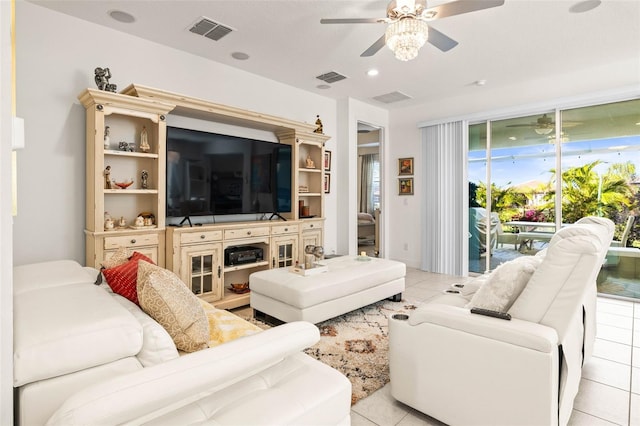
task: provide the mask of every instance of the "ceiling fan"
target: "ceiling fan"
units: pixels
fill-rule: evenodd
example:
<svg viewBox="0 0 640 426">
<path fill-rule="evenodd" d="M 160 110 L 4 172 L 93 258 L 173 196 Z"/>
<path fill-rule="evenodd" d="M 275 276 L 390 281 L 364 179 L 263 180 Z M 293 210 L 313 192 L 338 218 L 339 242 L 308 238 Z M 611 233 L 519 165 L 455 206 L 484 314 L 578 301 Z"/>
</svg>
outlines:
<svg viewBox="0 0 640 426">
<path fill-rule="evenodd" d="M 504 127 L 527 127 L 532 128 L 537 134 L 542 135 L 547 135 L 551 133 L 554 129 L 555 125 L 554 121 L 545 113 L 534 122 L 526 124 L 518 124 L 508 125 Z M 562 121 L 562 128 L 570 127 L 574 127 L 582 123 L 577 122 L 568 122 Z"/>
<path fill-rule="evenodd" d="M 383 23 L 389 24 L 384 34 L 359 56 L 364 57 L 374 56 L 385 44 L 395 53 L 396 58 L 405 61 L 415 58 L 419 50 L 427 41 L 445 53 L 459 43 L 426 24 L 428 22 L 447 17 L 504 5 L 504 0 L 458 0 L 427 9 L 426 0 L 393 0 L 387 5 L 386 18 L 365 18 L 321 19 L 321 24 Z"/>
</svg>

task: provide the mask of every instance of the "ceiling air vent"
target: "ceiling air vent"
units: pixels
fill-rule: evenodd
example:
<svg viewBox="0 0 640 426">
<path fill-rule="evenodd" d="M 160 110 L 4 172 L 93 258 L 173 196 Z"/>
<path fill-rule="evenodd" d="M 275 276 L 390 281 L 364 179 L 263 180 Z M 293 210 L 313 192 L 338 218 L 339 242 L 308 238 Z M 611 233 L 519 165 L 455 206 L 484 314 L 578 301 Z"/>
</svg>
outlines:
<svg viewBox="0 0 640 426">
<path fill-rule="evenodd" d="M 202 16 L 189 30 L 190 32 L 201 35 L 210 39 L 217 41 L 233 31 L 233 29 L 222 24 L 216 22 Z"/>
<path fill-rule="evenodd" d="M 332 72 L 325 73 L 316 77 L 316 78 L 321 80 L 327 83 L 333 83 L 346 79 L 346 77 L 336 72 L 330 71 Z"/>
<path fill-rule="evenodd" d="M 411 97 L 403 93 L 396 91 L 394 92 L 389 93 L 382 95 L 376 96 L 372 99 L 374 99 L 380 102 L 387 103 L 392 103 L 408 99 L 411 99 Z"/>
</svg>

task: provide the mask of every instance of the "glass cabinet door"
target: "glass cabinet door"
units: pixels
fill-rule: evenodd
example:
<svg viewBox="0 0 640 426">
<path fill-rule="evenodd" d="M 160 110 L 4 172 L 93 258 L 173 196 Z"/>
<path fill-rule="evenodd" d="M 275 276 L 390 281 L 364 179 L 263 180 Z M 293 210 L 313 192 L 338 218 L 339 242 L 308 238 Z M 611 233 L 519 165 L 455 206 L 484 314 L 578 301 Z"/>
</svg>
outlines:
<svg viewBox="0 0 640 426">
<path fill-rule="evenodd" d="M 219 257 L 220 250 L 217 244 L 205 247 L 200 246 L 192 247 L 187 247 L 183 249 L 182 264 L 186 269 L 183 274 L 182 279 L 190 288 L 193 293 L 199 296 L 203 295 L 212 296 L 216 300 L 222 297 L 222 288 L 220 284 L 221 269 Z"/>
<path fill-rule="evenodd" d="M 272 243 L 273 245 L 273 254 L 272 267 L 280 268 L 294 265 L 298 259 L 297 257 L 298 253 L 298 240 L 297 236 L 274 238 Z"/>
<path fill-rule="evenodd" d="M 206 254 L 204 255 L 197 255 L 191 256 L 191 289 L 194 294 L 199 294 L 211 292 L 213 288 L 213 271 L 212 267 L 213 263 L 213 258 L 212 254 Z"/>
</svg>

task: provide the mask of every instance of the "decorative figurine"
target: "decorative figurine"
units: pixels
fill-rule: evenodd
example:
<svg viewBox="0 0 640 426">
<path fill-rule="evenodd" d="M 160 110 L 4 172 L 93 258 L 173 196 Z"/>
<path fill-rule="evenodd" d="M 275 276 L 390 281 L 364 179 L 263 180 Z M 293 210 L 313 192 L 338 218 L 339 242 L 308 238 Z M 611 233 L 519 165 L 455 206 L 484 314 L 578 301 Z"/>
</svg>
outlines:
<svg viewBox="0 0 640 426">
<path fill-rule="evenodd" d="M 141 175 L 141 188 L 144 189 L 148 189 L 148 173 L 146 170 L 142 170 Z"/>
<path fill-rule="evenodd" d="M 105 126 L 104 137 L 104 149 L 109 149 L 110 145 L 110 128 L 109 126 Z"/>
<path fill-rule="evenodd" d="M 105 231 L 112 230 L 114 227 L 114 223 L 111 217 L 110 216 L 106 218 L 104 224 L 104 229 Z"/>
<path fill-rule="evenodd" d="M 140 227 L 144 226 L 144 219 L 140 214 L 135 220 L 135 225 L 136 227 Z"/>
<path fill-rule="evenodd" d="M 105 189 L 112 189 L 112 185 L 110 177 L 111 168 L 108 164 L 105 169 L 103 175 L 104 173 L 105 181 Z"/>
<path fill-rule="evenodd" d="M 307 155 L 306 162 L 306 168 L 315 168 L 315 166 L 314 162 L 311 158 L 310 155 Z"/>
<path fill-rule="evenodd" d="M 135 150 L 135 144 L 133 143 L 129 143 L 128 146 L 127 151 L 132 152 L 136 151 Z"/>
<path fill-rule="evenodd" d="M 150 146 L 148 142 L 148 136 L 146 128 L 144 125 L 140 135 L 140 150 L 145 153 L 150 151 Z"/>
<path fill-rule="evenodd" d="M 119 221 L 119 227 L 122 227 L 123 228 L 127 226 L 127 223 L 123 216 L 122 215 Z"/>
<path fill-rule="evenodd" d="M 321 120 L 319 117 L 319 115 L 317 115 L 317 119 L 315 122 L 315 123 L 317 127 L 314 131 L 316 133 L 324 134 L 323 133 L 323 125 Z"/>
<path fill-rule="evenodd" d="M 128 143 L 124 141 L 120 141 L 118 144 L 118 149 L 121 151 L 128 151 L 129 147 L 129 145 Z"/>
<path fill-rule="evenodd" d="M 110 84 L 109 79 L 111 78 L 111 74 L 109 68 L 104 68 L 98 67 L 94 69 L 95 76 L 94 78 L 96 83 L 99 90 L 114 92 L 116 92 L 117 88 L 116 84 Z"/>
</svg>

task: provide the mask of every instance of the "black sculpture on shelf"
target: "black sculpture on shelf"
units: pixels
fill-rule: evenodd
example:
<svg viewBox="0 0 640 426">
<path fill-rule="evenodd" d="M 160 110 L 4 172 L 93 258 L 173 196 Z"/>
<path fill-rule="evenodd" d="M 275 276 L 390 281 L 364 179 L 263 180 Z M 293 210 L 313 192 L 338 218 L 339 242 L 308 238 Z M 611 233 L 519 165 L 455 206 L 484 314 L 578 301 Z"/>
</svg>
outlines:
<svg viewBox="0 0 640 426">
<path fill-rule="evenodd" d="M 95 70 L 95 81 L 99 90 L 114 92 L 116 92 L 117 88 L 116 84 L 110 84 L 109 79 L 111 78 L 111 74 L 109 68 L 105 68 L 97 67 Z"/>
</svg>

